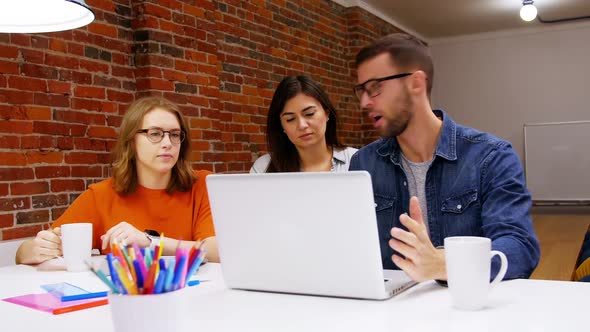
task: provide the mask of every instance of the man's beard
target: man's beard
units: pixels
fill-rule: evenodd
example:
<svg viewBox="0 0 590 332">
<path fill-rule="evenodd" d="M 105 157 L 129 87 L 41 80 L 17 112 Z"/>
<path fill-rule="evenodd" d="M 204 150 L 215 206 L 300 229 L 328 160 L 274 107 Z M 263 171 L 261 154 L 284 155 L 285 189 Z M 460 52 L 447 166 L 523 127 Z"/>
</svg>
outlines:
<svg viewBox="0 0 590 332">
<path fill-rule="evenodd" d="M 412 106 L 413 108 L 412 102 L 408 93 L 405 93 L 402 100 L 399 104 L 397 116 L 393 119 L 385 119 L 389 121 L 388 122 L 386 127 L 382 136 L 387 137 L 396 137 L 403 133 L 406 129 L 408 125 L 413 113 L 411 112 Z"/>
</svg>

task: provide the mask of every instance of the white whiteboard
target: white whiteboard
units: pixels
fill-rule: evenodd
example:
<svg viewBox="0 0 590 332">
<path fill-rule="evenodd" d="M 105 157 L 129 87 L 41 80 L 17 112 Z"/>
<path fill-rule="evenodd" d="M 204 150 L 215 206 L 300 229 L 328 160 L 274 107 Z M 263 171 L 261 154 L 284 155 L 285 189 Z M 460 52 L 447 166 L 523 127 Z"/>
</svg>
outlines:
<svg viewBox="0 0 590 332">
<path fill-rule="evenodd" d="M 532 195 L 533 201 L 567 201 L 590 202 L 590 147 L 590 121 L 569 122 L 525 124 L 524 129 L 525 163 L 525 173 L 527 185 Z"/>
</svg>

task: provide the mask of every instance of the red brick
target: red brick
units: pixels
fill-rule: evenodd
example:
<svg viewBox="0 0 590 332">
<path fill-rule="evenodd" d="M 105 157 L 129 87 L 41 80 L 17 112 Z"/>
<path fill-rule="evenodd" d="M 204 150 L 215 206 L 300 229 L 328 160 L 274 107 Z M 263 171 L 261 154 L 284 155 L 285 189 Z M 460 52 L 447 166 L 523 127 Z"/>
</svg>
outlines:
<svg viewBox="0 0 590 332">
<path fill-rule="evenodd" d="M 98 62 L 96 61 L 92 61 L 80 60 L 79 63 L 80 68 L 84 69 L 90 72 L 98 72 L 106 74 L 110 73 L 109 72 L 109 66 L 103 63 Z"/>
<path fill-rule="evenodd" d="M 49 66 L 64 68 L 76 69 L 79 68 L 80 62 L 78 59 L 61 55 L 46 54 L 44 63 Z"/>
<path fill-rule="evenodd" d="M 27 47 L 31 45 L 31 39 L 30 35 L 24 34 L 15 33 L 11 34 L 10 39 L 11 43 L 22 46 L 27 46 Z"/>
<path fill-rule="evenodd" d="M 94 75 L 93 80 L 93 85 L 97 86 L 101 86 L 115 88 L 121 88 L 122 84 L 121 85 L 121 80 L 116 78 Z"/>
<path fill-rule="evenodd" d="M 43 230 L 43 225 L 29 225 L 31 226 L 19 227 L 2 230 L 2 240 L 8 240 L 29 237 L 34 237 L 39 231 Z"/>
<path fill-rule="evenodd" d="M 111 113 L 117 113 L 118 109 L 118 107 L 116 103 L 110 102 L 103 102 L 101 110 L 102 112 Z"/>
<path fill-rule="evenodd" d="M 18 63 L 15 62 L 3 61 L 0 60 L 0 73 L 5 74 L 19 74 L 19 67 Z"/>
<path fill-rule="evenodd" d="M 0 198 L 0 211 L 5 211 L 22 210 L 29 209 L 30 207 L 30 198 L 28 197 L 19 197 L 17 198 Z"/>
<path fill-rule="evenodd" d="M 0 228 L 6 228 L 14 226 L 14 215 L 12 214 L 0 214 Z"/>
<path fill-rule="evenodd" d="M 165 69 L 163 70 L 162 71 L 162 75 L 164 79 L 167 79 L 172 81 L 183 82 L 187 82 L 187 74 L 183 72 L 166 69 Z"/>
<path fill-rule="evenodd" d="M 104 24 L 96 21 L 89 25 L 88 26 L 88 31 L 92 33 L 98 34 L 104 36 L 113 38 L 117 38 L 118 33 L 116 28 L 115 26 Z"/>
<path fill-rule="evenodd" d="M 64 156 L 63 152 L 38 151 L 26 151 L 27 165 L 46 163 L 53 164 L 57 164 L 63 162 L 63 156 Z"/>
<path fill-rule="evenodd" d="M 20 141 L 18 137 L 14 136 L 0 136 L 0 149 L 16 149 L 20 148 Z"/>
<path fill-rule="evenodd" d="M 1 163 L 0 165 L 5 166 L 24 166 L 28 163 L 24 154 L 19 152 L 0 152 L 0 159 Z"/>
<path fill-rule="evenodd" d="M 67 43 L 63 40 L 53 38 L 49 40 L 49 49 L 59 52 L 66 53 L 67 49 Z"/>
<path fill-rule="evenodd" d="M 36 166 L 34 169 L 36 178 L 40 179 L 49 178 L 61 178 L 70 176 L 70 166 Z"/>
<path fill-rule="evenodd" d="M 77 98 L 71 98 L 72 104 L 72 108 L 76 109 L 85 110 L 96 111 L 100 111 L 102 107 L 102 105 L 101 101 L 97 100 L 93 100 Z"/>
<path fill-rule="evenodd" d="M 81 56 L 85 55 L 84 54 L 84 46 L 80 44 L 76 43 L 68 43 L 67 46 L 67 52 L 70 54 Z"/>
<path fill-rule="evenodd" d="M 183 8 L 185 13 L 192 16 L 197 17 L 204 18 L 205 16 L 205 10 L 202 8 L 195 6 L 190 5 L 188 4 L 184 4 Z"/>
<path fill-rule="evenodd" d="M 73 139 L 72 137 L 57 137 L 57 148 L 61 150 L 70 150 L 74 148 Z"/>
<path fill-rule="evenodd" d="M 51 112 L 50 108 L 46 107 L 39 107 L 29 106 L 31 107 L 26 107 L 26 109 L 27 119 L 34 120 L 50 120 L 51 118 Z"/>
<path fill-rule="evenodd" d="M 20 140 L 20 145 L 21 149 L 53 149 L 55 146 L 55 141 L 54 137 L 50 136 L 23 136 Z"/>
<path fill-rule="evenodd" d="M 71 94 L 71 83 L 67 82 L 49 81 L 48 82 L 48 92 L 52 93 L 65 94 Z"/>
<path fill-rule="evenodd" d="M 51 120 L 51 113 L 50 109 L 46 107 L 24 106 L 12 106 L 14 107 L 4 109 L 0 109 L 0 117 L 6 120 L 12 119 L 25 120 Z"/>
<path fill-rule="evenodd" d="M 112 126 L 116 128 L 120 127 L 120 125 L 122 121 L 122 117 L 120 116 L 108 116 L 107 119 L 107 125 Z"/>
<path fill-rule="evenodd" d="M 87 98 L 93 98 L 104 99 L 105 97 L 105 89 L 103 88 L 97 87 L 81 86 L 77 86 L 74 90 L 74 94 L 76 97 Z"/>
<path fill-rule="evenodd" d="M 111 157 L 111 153 L 97 153 L 97 159 L 99 164 L 109 164 L 112 162 Z"/>
<path fill-rule="evenodd" d="M 85 184 L 83 180 L 73 180 L 75 179 L 67 180 L 66 180 L 55 179 L 51 180 L 51 190 L 52 192 L 75 191 L 81 191 L 85 190 Z"/>
<path fill-rule="evenodd" d="M 164 7 L 149 3 L 145 2 L 143 6 L 145 16 L 146 15 L 152 15 L 159 18 L 163 18 L 167 20 L 171 20 L 172 16 L 172 12 L 168 9 Z"/>
<path fill-rule="evenodd" d="M 131 79 L 135 78 L 134 77 L 134 70 L 130 68 L 117 66 L 112 66 L 111 68 L 112 74 L 113 76 L 118 77 L 123 77 Z"/>
<path fill-rule="evenodd" d="M 81 125 L 74 125 L 52 122 L 47 122 L 37 121 L 33 123 L 33 132 L 38 133 L 56 135 L 61 135 L 80 136 L 84 135 L 87 126 Z"/>
<path fill-rule="evenodd" d="M 101 9 L 107 12 L 114 12 L 115 10 L 115 3 L 114 1 L 94 0 L 86 0 L 87 5 L 94 9 Z M 126 0 L 125 3 L 129 3 Z"/>
<path fill-rule="evenodd" d="M 31 224 L 35 223 L 49 222 L 49 210 L 34 210 L 36 211 L 22 212 L 16 212 L 16 221 L 18 225 L 25 224 Z"/>
<path fill-rule="evenodd" d="M 34 104 L 34 95 L 32 92 L 24 91 L 4 90 L 0 96 L 0 101 L 3 101 L 9 104 Z"/>
<path fill-rule="evenodd" d="M 19 48 L 17 47 L 12 46 L 8 45 L 0 45 L 0 55 L 4 58 L 17 58 L 19 53 Z"/>
<path fill-rule="evenodd" d="M 73 166 L 71 167 L 72 171 L 71 175 L 72 177 L 93 178 L 101 178 L 102 176 L 102 167 L 100 166 Z"/>
<path fill-rule="evenodd" d="M 8 183 L 0 183 L 0 197 L 8 196 L 9 192 L 9 187 Z"/>
<path fill-rule="evenodd" d="M 13 181 L 33 179 L 34 177 L 33 170 L 30 168 L 16 168 L 4 167 L 0 167 L 0 181 Z"/>
<path fill-rule="evenodd" d="M 147 90 L 151 89 L 169 91 L 173 91 L 174 89 L 174 83 L 166 80 L 159 79 L 155 79 L 151 78 L 152 79 L 138 79 L 137 82 L 137 86 L 138 90 Z"/>
<path fill-rule="evenodd" d="M 12 196 L 28 195 L 44 193 L 48 192 L 49 186 L 48 182 L 44 181 L 39 181 L 35 182 L 30 182 L 10 183 L 10 192 Z"/>
<path fill-rule="evenodd" d="M 51 209 L 52 220 L 56 220 L 57 219 L 66 211 L 67 207 L 63 207 L 59 208 L 55 208 Z"/>
<path fill-rule="evenodd" d="M 37 104 L 58 107 L 70 107 L 70 100 L 69 96 L 57 94 L 39 93 L 35 93 L 34 98 L 34 103 Z"/>
<path fill-rule="evenodd" d="M 98 158 L 96 153 L 78 152 L 70 152 L 65 155 L 65 162 L 68 164 L 88 164 L 90 165 L 95 164 L 98 162 Z"/>
<path fill-rule="evenodd" d="M 98 126 L 90 126 L 89 129 L 88 134 L 93 137 L 113 138 L 117 138 L 118 134 L 116 133 L 114 128 L 110 127 Z"/>
<path fill-rule="evenodd" d="M 104 151 L 105 149 L 105 141 L 102 139 L 92 139 L 85 137 L 76 137 L 73 141 L 74 146 L 76 150 L 85 150 Z"/>
<path fill-rule="evenodd" d="M 111 101 L 115 101 L 125 103 L 127 104 L 133 102 L 134 98 L 133 94 L 109 89 L 107 91 L 107 99 Z"/>
<path fill-rule="evenodd" d="M 53 194 L 48 195 L 37 195 L 32 197 L 32 209 L 47 208 L 57 206 L 63 206 L 68 204 L 68 194 L 59 194 L 57 195 Z"/>
</svg>

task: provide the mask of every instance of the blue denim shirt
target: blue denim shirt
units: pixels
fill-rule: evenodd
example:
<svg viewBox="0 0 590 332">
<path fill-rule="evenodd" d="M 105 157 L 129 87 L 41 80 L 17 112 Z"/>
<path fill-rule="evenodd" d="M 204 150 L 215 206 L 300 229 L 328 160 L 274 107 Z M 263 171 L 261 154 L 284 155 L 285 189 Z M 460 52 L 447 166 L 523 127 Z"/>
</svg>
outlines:
<svg viewBox="0 0 590 332">
<path fill-rule="evenodd" d="M 492 249 L 502 251 L 508 258 L 508 269 L 504 279 L 528 278 L 538 263 L 540 254 L 539 244 L 534 231 L 530 215 L 531 197 L 525 185 L 522 164 L 509 143 L 492 135 L 459 125 L 452 120 L 444 111 L 434 110 L 435 114 L 444 121 L 432 164 L 427 173 L 425 186 L 427 201 L 428 224 L 431 240 L 434 246 L 444 246 L 444 238 L 451 236 L 483 236 L 492 239 Z M 401 150 L 396 138 L 382 138 L 359 150 L 352 158 L 349 170 L 366 170 L 371 174 L 379 233 L 383 267 L 387 269 L 398 269 L 391 258 L 395 251 L 388 245 L 391 227 L 406 229 L 399 221 L 400 214 L 409 211 L 409 194 L 405 174 L 401 165 Z M 492 263 L 491 275 L 495 276 L 499 268 L 499 259 Z"/>
</svg>

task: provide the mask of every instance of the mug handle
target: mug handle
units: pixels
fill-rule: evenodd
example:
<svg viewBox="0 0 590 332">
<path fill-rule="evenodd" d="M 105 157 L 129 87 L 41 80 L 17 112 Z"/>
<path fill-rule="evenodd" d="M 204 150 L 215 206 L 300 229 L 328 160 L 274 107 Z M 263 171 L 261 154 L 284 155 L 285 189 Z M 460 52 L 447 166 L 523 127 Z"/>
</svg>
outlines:
<svg viewBox="0 0 590 332">
<path fill-rule="evenodd" d="M 501 261 L 501 267 L 493 281 L 491 282 L 490 287 L 492 287 L 501 281 L 505 275 L 507 271 L 508 263 L 507 258 L 503 252 L 495 250 L 490 251 L 490 259 L 494 257 L 492 256 L 498 255 Z"/>
</svg>

